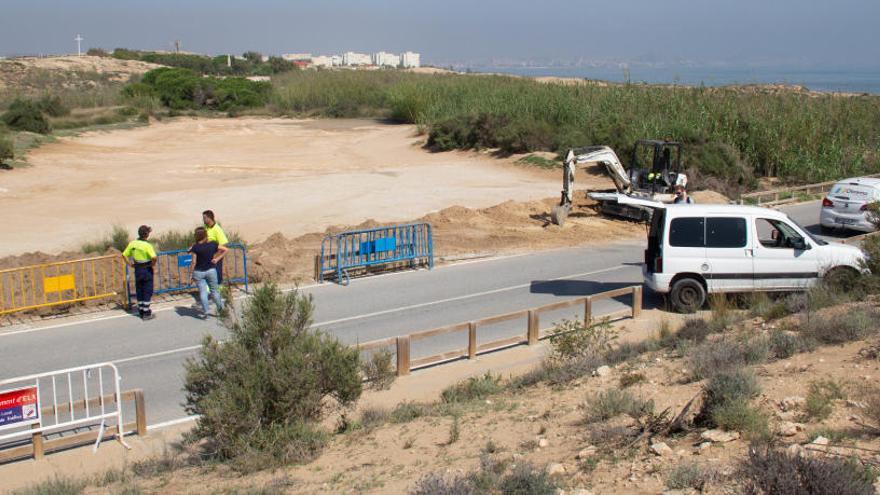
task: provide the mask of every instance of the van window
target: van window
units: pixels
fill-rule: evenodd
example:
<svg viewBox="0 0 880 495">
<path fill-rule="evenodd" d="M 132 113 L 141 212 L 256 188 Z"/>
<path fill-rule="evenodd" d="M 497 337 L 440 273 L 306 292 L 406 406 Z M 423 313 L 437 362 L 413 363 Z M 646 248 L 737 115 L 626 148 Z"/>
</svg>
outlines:
<svg viewBox="0 0 880 495">
<path fill-rule="evenodd" d="M 736 248 L 745 247 L 747 243 L 746 222 L 744 218 L 717 217 L 707 219 L 706 228 L 706 246 L 710 248 Z"/>
<path fill-rule="evenodd" d="M 682 217 L 673 219 L 670 225 L 669 242 L 670 246 L 679 247 L 705 247 L 705 219 L 701 217 Z"/>
</svg>

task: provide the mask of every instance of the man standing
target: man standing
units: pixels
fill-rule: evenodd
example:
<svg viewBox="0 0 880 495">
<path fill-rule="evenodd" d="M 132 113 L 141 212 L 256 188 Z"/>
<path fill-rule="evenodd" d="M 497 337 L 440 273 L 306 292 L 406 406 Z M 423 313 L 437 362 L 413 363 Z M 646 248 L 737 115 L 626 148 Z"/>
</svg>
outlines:
<svg viewBox="0 0 880 495">
<path fill-rule="evenodd" d="M 207 235 L 208 242 L 213 242 L 217 243 L 218 247 L 225 247 L 228 242 L 226 234 L 217 222 L 216 223 L 214 212 L 211 210 L 205 210 L 203 213 L 203 220 Z M 215 266 L 217 273 L 217 280 L 218 284 L 222 283 L 223 272 L 222 259 L 215 264 Z"/>
<path fill-rule="evenodd" d="M 152 229 L 146 225 L 141 225 L 138 229 L 138 239 L 130 242 L 122 254 L 134 270 L 136 295 L 139 315 L 143 320 L 149 320 L 154 318 L 150 307 L 153 290 L 153 269 L 157 261 L 157 256 L 153 246 L 147 241 Z"/>
<path fill-rule="evenodd" d="M 676 185 L 674 189 L 675 197 L 674 204 L 684 203 L 687 204 L 692 204 L 694 203 L 693 199 L 689 197 L 686 190 L 684 186 L 680 185 Z"/>
</svg>

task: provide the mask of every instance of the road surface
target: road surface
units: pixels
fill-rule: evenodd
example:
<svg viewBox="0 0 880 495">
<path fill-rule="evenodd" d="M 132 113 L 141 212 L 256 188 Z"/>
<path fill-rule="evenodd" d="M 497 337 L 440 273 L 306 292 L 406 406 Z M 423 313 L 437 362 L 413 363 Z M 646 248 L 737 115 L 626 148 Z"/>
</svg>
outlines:
<svg viewBox="0 0 880 495">
<path fill-rule="evenodd" d="M 644 240 L 640 238 L 608 245 L 572 248 L 442 266 L 430 271 L 405 272 L 355 280 L 347 287 L 327 283 L 302 289 L 315 297 L 316 325 L 347 343 L 364 342 L 481 318 L 640 283 Z M 12 327 L 0 333 L 3 358 L 0 362 L 0 377 L 10 377 L 108 361 L 118 365 L 124 389 L 140 388 L 145 391 L 149 425 L 163 424 L 184 418 L 182 385 L 185 359 L 195 356 L 205 333 L 223 339 L 226 331 L 213 320 L 196 320 L 189 301 L 158 309 L 156 319 L 145 323 L 135 317 L 118 313 L 93 320 L 34 327 Z M 466 346 L 466 333 L 456 333 L 413 343 L 413 359 Z M 479 329 L 479 343 L 525 332 L 525 321 L 514 321 Z M 797 221 L 818 234 L 818 201 L 784 208 Z M 596 316 L 626 308 L 626 299 L 597 302 L 593 310 Z M 559 319 L 579 316 L 575 307 L 542 316 L 542 328 Z M 646 305 L 656 304 L 656 298 L 646 293 Z"/>
</svg>

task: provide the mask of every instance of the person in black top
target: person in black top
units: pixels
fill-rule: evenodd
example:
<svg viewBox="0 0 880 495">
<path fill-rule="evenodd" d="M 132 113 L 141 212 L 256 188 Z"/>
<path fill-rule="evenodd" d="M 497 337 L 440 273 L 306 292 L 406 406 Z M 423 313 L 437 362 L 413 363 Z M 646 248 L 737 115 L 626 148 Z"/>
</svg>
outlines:
<svg viewBox="0 0 880 495">
<path fill-rule="evenodd" d="M 209 311 L 208 290 L 210 286 L 210 294 L 217 307 L 218 315 L 223 309 L 223 302 L 219 291 L 216 265 L 225 255 L 228 250 L 225 246 L 220 246 L 215 242 L 209 241 L 206 229 L 199 226 L 195 231 L 195 242 L 189 250 L 195 257 L 191 278 L 198 285 L 201 304 L 203 312 L 203 316 L 207 316 Z"/>
</svg>

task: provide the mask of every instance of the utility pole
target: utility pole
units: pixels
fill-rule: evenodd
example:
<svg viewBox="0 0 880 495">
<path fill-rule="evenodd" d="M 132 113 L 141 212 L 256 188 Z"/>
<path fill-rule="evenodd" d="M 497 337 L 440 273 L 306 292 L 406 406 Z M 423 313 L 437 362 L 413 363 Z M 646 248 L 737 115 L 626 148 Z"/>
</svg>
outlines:
<svg viewBox="0 0 880 495">
<path fill-rule="evenodd" d="M 82 35 L 78 34 L 77 34 L 74 40 L 77 42 L 77 48 L 78 56 L 82 56 L 81 45 L 81 41 L 83 41 Z"/>
</svg>

